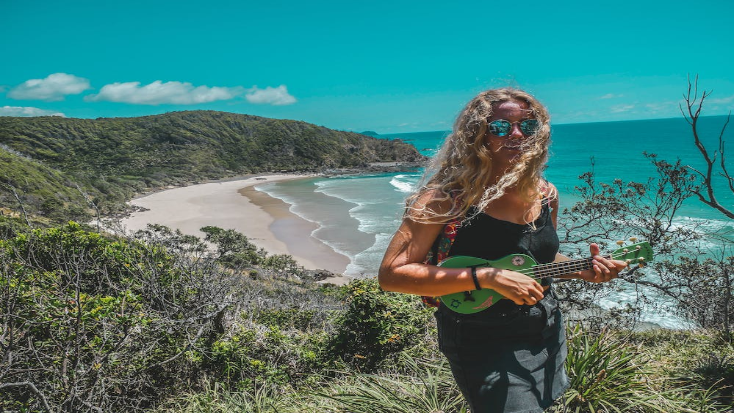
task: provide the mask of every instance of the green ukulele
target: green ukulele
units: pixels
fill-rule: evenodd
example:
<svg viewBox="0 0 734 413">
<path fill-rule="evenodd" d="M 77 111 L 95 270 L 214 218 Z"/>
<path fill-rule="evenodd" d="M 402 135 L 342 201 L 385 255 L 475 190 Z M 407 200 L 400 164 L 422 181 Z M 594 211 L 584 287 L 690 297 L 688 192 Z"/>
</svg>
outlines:
<svg viewBox="0 0 734 413">
<path fill-rule="evenodd" d="M 449 268 L 488 267 L 511 270 L 527 275 L 537 280 L 550 277 L 555 277 L 592 268 L 592 258 L 573 260 L 543 264 L 537 264 L 531 257 L 521 254 L 516 254 L 492 261 L 468 256 L 460 256 L 450 257 L 440 263 L 439 266 Z M 480 312 L 495 304 L 504 297 L 499 293 L 491 289 L 478 290 L 455 293 L 441 296 L 440 300 L 450 309 L 458 313 L 469 314 Z M 604 258 L 625 261 L 629 264 L 644 263 L 652 260 L 653 252 L 648 242 L 643 242 L 620 248 Z"/>
</svg>

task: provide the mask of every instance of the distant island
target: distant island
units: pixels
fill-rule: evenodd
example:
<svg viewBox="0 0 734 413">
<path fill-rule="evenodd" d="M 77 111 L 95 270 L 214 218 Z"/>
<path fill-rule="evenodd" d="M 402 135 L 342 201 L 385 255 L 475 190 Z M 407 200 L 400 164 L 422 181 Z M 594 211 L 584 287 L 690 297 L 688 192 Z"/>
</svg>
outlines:
<svg viewBox="0 0 734 413">
<path fill-rule="evenodd" d="M 360 133 L 363 135 L 375 137 L 379 136 L 379 134 L 377 132 L 373 131 L 364 131 Z"/>
<path fill-rule="evenodd" d="M 10 210 L 20 210 L 21 203 L 25 212 L 59 221 L 73 219 L 82 221 L 95 213 L 95 209 L 103 214 L 119 213 L 125 210 L 125 203 L 135 195 L 162 188 L 259 173 L 336 173 L 345 171 L 374 170 L 382 165 L 389 169 L 414 168 L 426 160 L 415 147 L 398 139 L 377 139 L 374 132 L 359 133 L 338 131 L 300 121 L 274 119 L 255 116 L 214 111 L 183 111 L 143 117 L 83 119 L 52 117 L 0 117 L 0 204 Z"/>
</svg>

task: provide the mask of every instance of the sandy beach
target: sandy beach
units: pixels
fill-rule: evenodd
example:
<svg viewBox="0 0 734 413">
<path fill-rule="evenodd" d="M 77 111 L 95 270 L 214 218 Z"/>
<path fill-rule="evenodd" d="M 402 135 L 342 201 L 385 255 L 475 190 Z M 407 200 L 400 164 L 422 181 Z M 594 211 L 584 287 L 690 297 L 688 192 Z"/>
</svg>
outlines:
<svg viewBox="0 0 734 413">
<path fill-rule="evenodd" d="M 262 175 L 233 180 L 208 183 L 169 189 L 134 199 L 129 203 L 147 209 L 133 214 L 121 221 L 124 230 L 131 232 L 143 229 L 149 224 L 161 224 L 188 234 L 203 237 L 200 228 L 210 225 L 241 232 L 256 245 L 263 248 L 270 254 L 289 254 L 307 269 L 324 269 L 336 274 L 342 274 L 350 261 L 348 257 L 338 253 L 312 236 L 312 231 L 316 229 L 316 224 L 303 219 L 289 211 L 290 205 L 255 189 L 255 185 L 268 182 L 306 178 L 308 175 Z M 340 284 L 348 280 L 339 277 L 328 282 Z"/>
</svg>

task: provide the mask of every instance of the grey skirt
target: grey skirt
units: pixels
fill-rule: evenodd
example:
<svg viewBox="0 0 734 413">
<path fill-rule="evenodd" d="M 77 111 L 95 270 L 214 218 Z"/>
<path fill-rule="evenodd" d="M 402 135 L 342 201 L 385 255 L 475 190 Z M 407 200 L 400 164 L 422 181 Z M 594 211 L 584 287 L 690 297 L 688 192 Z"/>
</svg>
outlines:
<svg viewBox="0 0 734 413">
<path fill-rule="evenodd" d="M 496 412 L 515 413 L 538 413 L 551 406 L 555 400 L 562 395 L 569 385 L 564 365 L 567 354 L 565 332 L 561 313 L 552 294 L 548 294 L 535 306 L 518 306 L 508 300 L 502 300 L 489 309 L 479 313 L 468 315 L 458 314 L 441 305 L 435 314 L 438 326 L 440 349 L 449 361 L 455 380 L 469 405 L 472 413 Z"/>
</svg>

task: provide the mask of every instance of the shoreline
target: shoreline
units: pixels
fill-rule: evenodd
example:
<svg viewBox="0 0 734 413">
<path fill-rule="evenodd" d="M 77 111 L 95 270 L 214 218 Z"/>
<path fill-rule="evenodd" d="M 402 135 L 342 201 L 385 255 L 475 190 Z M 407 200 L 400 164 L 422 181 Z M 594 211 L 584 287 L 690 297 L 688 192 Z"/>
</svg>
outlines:
<svg viewBox="0 0 734 413">
<path fill-rule="evenodd" d="M 127 233 L 143 229 L 149 224 L 160 224 L 200 238 L 205 235 L 198 229 L 208 225 L 235 230 L 245 235 L 251 242 L 271 255 L 282 254 L 290 255 L 307 270 L 325 270 L 335 274 L 322 282 L 342 285 L 351 279 L 342 275 L 351 260 L 310 235 L 318 226 L 290 212 L 290 205 L 254 188 L 258 184 L 286 180 L 310 178 L 316 175 L 264 174 L 160 190 L 131 199 L 128 204 L 145 209 L 133 213 L 121 220 L 122 227 Z"/>
<path fill-rule="evenodd" d="M 349 257 L 338 252 L 311 235 L 320 226 L 307 220 L 290 211 L 290 204 L 278 198 L 273 197 L 255 188 L 262 181 L 237 190 L 239 194 L 271 217 L 272 221 L 268 227 L 271 236 L 285 243 L 288 249 L 288 254 L 293 256 L 298 262 L 301 258 L 305 261 L 323 263 L 317 268 L 304 267 L 315 270 L 323 269 L 335 274 L 325 282 L 340 285 L 348 283 L 351 278 L 343 275 L 351 261 Z M 304 179 L 309 177 L 298 178 Z"/>
</svg>

